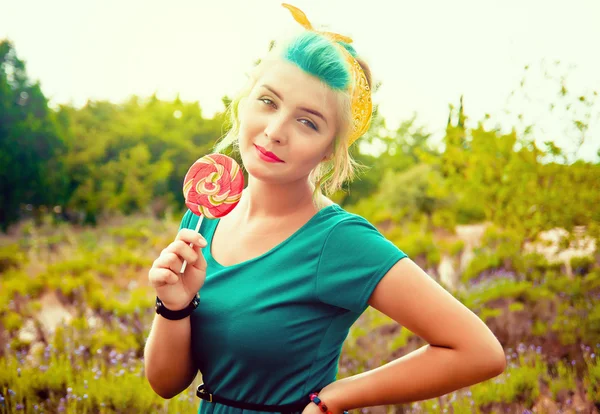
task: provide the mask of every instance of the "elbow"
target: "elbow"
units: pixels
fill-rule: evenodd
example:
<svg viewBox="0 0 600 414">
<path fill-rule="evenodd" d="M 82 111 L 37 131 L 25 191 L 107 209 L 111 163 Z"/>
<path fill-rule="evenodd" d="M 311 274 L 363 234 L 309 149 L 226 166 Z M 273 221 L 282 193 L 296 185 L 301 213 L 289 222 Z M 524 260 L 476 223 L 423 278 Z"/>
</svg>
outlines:
<svg viewBox="0 0 600 414">
<path fill-rule="evenodd" d="M 151 388 L 157 395 L 166 400 L 171 399 L 179 393 L 173 390 L 173 387 L 169 386 L 169 381 L 165 379 L 172 377 L 169 373 L 162 370 L 156 364 L 151 362 L 152 359 L 148 352 L 147 346 L 144 353 L 144 375 Z"/>
<path fill-rule="evenodd" d="M 177 371 L 161 369 L 158 367 L 149 366 L 147 363 L 145 371 L 145 377 L 153 391 L 162 398 L 166 400 L 171 399 L 187 389 L 192 384 L 197 372 L 195 369 L 191 369 L 186 373 Z"/>
<path fill-rule="evenodd" d="M 153 389 L 157 395 L 166 400 L 172 399 L 174 397 L 180 393 L 174 392 L 170 392 L 166 390 L 161 391 L 155 388 L 153 388 Z"/>
<path fill-rule="evenodd" d="M 500 375 L 505 372 L 505 371 L 507 367 L 507 362 L 505 354 L 503 349 L 500 347 L 499 352 L 498 350 L 495 354 L 494 361 L 495 361 L 492 366 L 493 370 L 492 369 L 493 377 Z"/>
<path fill-rule="evenodd" d="M 486 372 L 486 376 L 489 378 L 493 378 L 500 375 L 505 372 L 507 366 L 507 362 L 505 354 L 503 349 L 499 343 L 491 349 L 489 349 L 485 352 L 481 352 L 481 355 L 485 357 L 481 362 L 481 366 L 483 366 Z"/>
<path fill-rule="evenodd" d="M 170 399 L 174 397 L 179 394 L 182 390 L 176 388 L 172 382 L 167 379 L 172 377 L 169 373 L 155 369 L 146 363 L 145 370 L 145 376 L 147 381 L 152 389 L 157 395 L 166 400 Z"/>
<path fill-rule="evenodd" d="M 493 377 L 500 375 L 506 371 L 507 365 L 507 361 L 505 353 L 502 345 L 494 335 L 492 342 L 494 346 L 491 346 L 490 357 L 492 367 L 492 371 Z"/>
<path fill-rule="evenodd" d="M 480 373 L 482 381 L 483 380 L 491 379 L 504 373 L 507 367 L 507 362 L 505 353 L 500 343 L 494 337 L 492 341 L 488 341 L 477 346 L 472 344 L 467 352 L 467 358 L 472 366 Z"/>
<path fill-rule="evenodd" d="M 150 386 L 155 393 L 163 399 L 167 400 L 171 399 L 180 393 L 180 392 L 166 386 L 164 382 L 154 381 L 149 377 L 151 376 L 146 375 L 146 378 Z"/>
</svg>

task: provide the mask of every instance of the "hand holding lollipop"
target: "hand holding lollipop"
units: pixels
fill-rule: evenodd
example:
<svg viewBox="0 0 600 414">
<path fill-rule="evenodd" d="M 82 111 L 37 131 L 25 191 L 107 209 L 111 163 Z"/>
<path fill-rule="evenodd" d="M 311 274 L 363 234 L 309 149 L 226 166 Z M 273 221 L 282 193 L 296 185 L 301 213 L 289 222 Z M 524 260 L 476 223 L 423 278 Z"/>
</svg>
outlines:
<svg viewBox="0 0 600 414">
<path fill-rule="evenodd" d="M 149 283 L 154 287 L 163 307 L 171 311 L 177 311 L 185 309 L 190 306 L 191 302 L 203 285 L 206 277 L 206 262 L 203 257 L 201 249 L 207 246 L 205 239 L 197 235 L 201 224 L 202 217 L 207 216 L 211 218 L 222 217 L 232 210 L 239 201 L 243 185 L 243 176 L 239 167 L 231 158 L 218 154 L 213 154 L 204 157 L 195 162 L 188 172 L 184 181 L 184 193 L 187 206 L 200 217 L 195 231 L 186 228 L 179 231 L 175 240 L 165 248 L 154 262 L 149 272 Z M 186 269 L 187 260 L 194 264 Z"/>
<path fill-rule="evenodd" d="M 203 217 L 214 218 L 222 217 L 229 213 L 239 202 L 243 188 L 244 180 L 242 172 L 235 160 L 223 154 L 211 154 L 198 159 L 189 169 L 184 179 L 183 190 L 186 206 L 195 214 L 200 216 L 195 231 L 199 232 Z M 180 274 L 185 270 L 188 261 L 184 261 Z"/>
</svg>

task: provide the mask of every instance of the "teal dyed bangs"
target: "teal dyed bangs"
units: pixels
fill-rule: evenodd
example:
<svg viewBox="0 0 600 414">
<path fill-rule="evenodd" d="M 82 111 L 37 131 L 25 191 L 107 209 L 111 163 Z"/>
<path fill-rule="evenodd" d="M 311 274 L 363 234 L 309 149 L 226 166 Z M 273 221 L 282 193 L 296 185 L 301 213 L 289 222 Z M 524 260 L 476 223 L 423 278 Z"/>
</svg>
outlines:
<svg viewBox="0 0 600 414">
<path fill-rule="evenodd" d="M 321 80 L 335 90 L 343 90 L 347 88 L 351 80 L 349 71 L 343 55 L 329 40 L 318 34 L 310 31 L 308 31 L 293 39 L 289 45 L 284 50 L 283 57 L 290 62 L 296 64 L 299 68 Z M 356 51 L 350 45 L 343 43 L 339 43 L 343 46 L 355 57 Z"/>
</svg>

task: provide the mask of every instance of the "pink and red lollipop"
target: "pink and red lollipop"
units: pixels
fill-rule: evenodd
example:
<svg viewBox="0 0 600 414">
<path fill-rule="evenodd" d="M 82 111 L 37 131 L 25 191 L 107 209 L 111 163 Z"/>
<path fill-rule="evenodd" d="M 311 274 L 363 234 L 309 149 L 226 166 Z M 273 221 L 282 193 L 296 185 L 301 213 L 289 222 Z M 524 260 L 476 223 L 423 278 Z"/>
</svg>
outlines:
<svg viewBox="0 0 600 414">
<path fill-rule="evenodd" d="M 223 217 L 229 213 L 238 203 L 241 197 L 244 183 L 243 173 L 234 159 L 222 154 L 209 154 L 197 160 L 190 168 L 185 177 L 183 185 L 183 191 L 186 206 L 195 214 L 200 216 L 195 231 L 199 231 L 203 217 L 211 219 Z M 187 261 L 183 263 L 181 274 L 185 271 Z"/>
</svg>

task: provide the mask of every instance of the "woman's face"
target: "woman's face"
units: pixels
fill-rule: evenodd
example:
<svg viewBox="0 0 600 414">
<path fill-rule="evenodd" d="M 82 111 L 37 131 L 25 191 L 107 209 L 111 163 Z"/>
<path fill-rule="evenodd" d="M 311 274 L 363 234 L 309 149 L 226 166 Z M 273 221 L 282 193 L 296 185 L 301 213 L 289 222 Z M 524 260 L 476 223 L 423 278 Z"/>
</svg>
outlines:
<svg viewBox="0 0 600 414">
<path fill-rule="evenodd" d="M 310 173 L 323 159 L 332 154 L 334 138 L 338 129 L 336 98 L 334 92 L 314 77 L 304 72 L 294 64 L 282 60 L 269 63 L 248 96 L 240 104 L 240 124 L 239 147 L 242 160 L 247 171 L 254 178 L 279 184 L 291 183 L 308 177 Z"/>
</svg>

